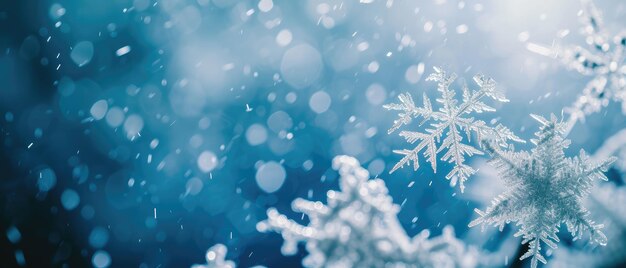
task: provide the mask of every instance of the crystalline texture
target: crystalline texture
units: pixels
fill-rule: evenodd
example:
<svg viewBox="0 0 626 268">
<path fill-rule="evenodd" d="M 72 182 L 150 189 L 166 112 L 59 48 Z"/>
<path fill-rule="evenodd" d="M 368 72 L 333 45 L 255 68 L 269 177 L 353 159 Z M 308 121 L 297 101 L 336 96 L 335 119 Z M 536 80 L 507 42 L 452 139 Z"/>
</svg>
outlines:
<svg viewBox="0 0 626 268">
<path fill-rule="evenodd" d="M 583 205 L 583 198 L 588 195 L 593 184 L 597 179 L 608 180 L 604 174 L 615 159 L 611 158 L 593 163 L 582 149 L 578 156 L 571 158 L 565 156 L 564 151 L 571 142 L 562 137 L 566 123 L 558 122 L 553 114 L 549 120 L 540 116 L 532 115 L 542 125 L 539 132 L 535 133 L 536 139 L 530 140 L 536 147 L 529 152 L 502 151 L 498 148 L 487 143 L 485 147 L 493 157 L 492 163 L 498 168 L 502 179 L 507 185 L 507 190 L 495 198 L 485 212 L 476 208 L 479 217 L 468 225 L 472 227 L 480 224 L 497 226 L 502 230 L 505 224 L 513 222 L 520 227 L 515 235 L 523 238 L 522 244 L 528 244 L 529 249 L 520 259 L 532 258 L 531 267 L 536 268 L 539 262 L 547 262 L 541 251 L 541 243 L 547 244 L 550 248 L 555 249 L 559 240 L 557 233 L 561 223 L 565 223 L 568 230 L 576 239 L 580 239 L 588 229 L 591 233 L 591 242 L 606 246 L 607 238 L 600 230 L 603 226 L 590 219 L 589 212 Z"/>
<path fill-rule="evenodd" d="M 229 260 L 224 260 L 227 253 L 227 247 L 222 244 L 217 244 L 209 248 L 205 256 L 207 264 L 196 264 L 191 266 L 191 268 L 234 268 L 236 267 L 235 263 Z"/>
<path fill-rule="evenodd" d="M 292 205 L 294 211 L 306 214 L 309 220 L 309 225 L 302 225 L 271 208 L 267 210 L 268 219 L 258 223 L 257 229 L 262 232 L 274 231 L 280 233 L 284 240 L 282 254 L 291 255 L 297 253 L 297 243 L 304 242 L 309 255 L 302 261 L 305 267 L 475 267 L 478 263 L 478 252 L 455 238 L 452 227 L 444 228 L 442 236 L 429 239 L 429 231 L 425 230 L 413 238 L 408 237 L 397 218 L 399 206 L 394 204 L 383 181 L 379 179 L 369 179 L 369 172 L 362 168 L 356 159 L 346 156 L 338 156 L 333 159 L 333 168 L 339 171 L 339 179 L 340 191 L 327 191 L 327 204 L 300 199 L 295 200 Z"/>
<path fill-rule="evenodd" d="M 580 15 L 583 26 L 581 31 L 586 41 L 586 46 L 566 46 L 555 49 L 556 55 L 567 67 L 592 78 L 587 84 L 573 105 L 567 108 L 566 112 L 570 113 L 572 117 L 569 127 L 571 128 L 576 121 L 583 120 L 586 115 L 599 111 L 611 101 L 621 103 L 623 112 L 626 113 L 626 30 L 612 37 L 604 26 L 601 14 L 592 1 L 584 0 L 583 9 Z"/>
<path fill-rule="evenodd" d="M 403 155 L 402 159 L 392 168 L 391 173 L 404 166 L 413 163 L 414 170 L 419 169 L 419 154 L 421 151 L 436 173 L 437 167 L 437 155 L 443 152 L 442 160 L 454 164 L 453 169 L 446 175 L 446 179 L 451 180 L 451 185 L 455 186 L 458 182 L 462 193 L 465 187 L 464 182 L 477 171 L 465 163 L 466 157 L 476 154 L 482 155 L 483 151 L 470 145 L 463 141 L 463 135 L 470 141 L 472 133 L 479 140 L 489 140 L 500 146 L 506 146 L 509 141 L 524 142 L 511 131 L 501 124 L 493 126 L 469 116 L 474 113 L 492 112 L 496 110 L 484 103 L 483 99 L 487 97 L 499 102 L 508 102 L 503 93 L 496 89 L 495 80 L 479 75 L 474 76 L 474 81 L 481 88 L 477 91 L 471 91 L 464 86 L 461 103 L 455 97 L 455 92 L 448 88 L 456 78 L 456 74 L 448 75 L 445 71 L 435 67 L 435 72 L 428 77 L 426 81 L 434 81 L 438 83 L 437 89 L 441 95 L 436 101 L 441 107 L 434 111 L 430 99 L 424 94 L 422 107 L 416 107 L 411 95 L 407 93 L 398 95 L 400 102 L 384 105 L 385 109 L 399 111 L 398 117 L 388 132 L 390 134 L 416 119 L 420 120 L 419 126 L 429 123 L 423 131 L 402 131 L 398 134 L 411 144 L 417 143 L 417 146 L 412 149 L 393 150 L 398 154 Z"/>
</svg>

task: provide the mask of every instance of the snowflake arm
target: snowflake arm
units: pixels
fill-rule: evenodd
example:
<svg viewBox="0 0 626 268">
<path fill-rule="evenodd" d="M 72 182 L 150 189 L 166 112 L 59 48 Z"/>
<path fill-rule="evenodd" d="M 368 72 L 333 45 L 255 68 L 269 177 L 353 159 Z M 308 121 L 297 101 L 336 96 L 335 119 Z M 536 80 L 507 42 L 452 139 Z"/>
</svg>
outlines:
<svg viewBox="0 0 626 268">
<path fill-rule="evenodd" d="M 486 97 L 499 102 L 508 102 L 503 93 L 496 88 L 495 80 L 479 75 L 474 76 L 474 82 L 481 88 L 476 91 L 470 91 L 465 85 L 462 89 L 462 96 L 460 104 L 450 86 L 457 77 L 456 74 L 448 74 L 441 69 L 434 67 L 435 72 L 429 75 L 426 81 L 437 81 L 437 90 L 441 96 L 435 100 L 441 106 L 434 112 L 430 99 L 424 93 L 423 100 L 423 107 L 416 107 L 411 95 L 407 93 L 397 96 L 400 102 L 384 105 L 384 109 L 398 111 L 398 118 L 394 122 L 387 134 L 391 134 L 405 125 L 411 124 L 414 119 L 421 119 L 419 126 L 429 123 L 422 131 L 402 131 L 398 134 L 410 144 L 418 144 L 412 149 L 393 150 L 404 157 L 391 169 L 390 174 L 406 165 L 413 165 L 414 170 L 419 169 L 419 154 L 422 153 L 435 172 L 437 171 L 437 162 L 438 154 L 443 153 L 441 160 L 452 164 L 453 168 L 446 176 L 453 187 L 458 183 L 462 192 L 464 188 L 464 182 L 476 172 L 473 168 L 466 164 L 466 158 L 475 155 L 482 155 L 483 151 L 464 142 L 462 132 L 470 142 L 472 134 L 479 140 L 489 140 L 500 146 L 507 146 L 509 141 L 524 142 L 510 130 L 502 125 L 489 126 L 486 122 L 467 116 L 474 113 L 495 112 L 494 108 L 483 102 Z"/>
<path fill-rule="evenodd" d="M 397 218 L 399 206 L 394 204 L 383 181 L 379 179 L 369 179 L 369 173 L 361 167 L 355 158 L 344 156 L 338 156 L 333 161 L 333 168 L 339 171 L 340 175 L 339 181 L 340 191 L 327 191 L 327 204 L 297 198 L 292 205 L 293 210 L 308 215 L 309 225 L 301 225 L 281 214 L 271 207 L 268 211 L 268 219 L 257 224 L 257 229 L 262 232 L 274 231 L 280 233 L 284 239 L 283 254 L 296 254 L 298 243 L 304 243 L 308 254 L 303 261 L 304 267 L 476 267 L 479 263 L 479 251 L 466 245 L 455 237 L 452 227 L 445 227 L 442 236 L 431 238 L 427 229 L 412 238 L 408 236 Z"/>
<path fill-rule="evenodd" d="M 530 50 L 541 54 L 558 58 L 569 69 L 574 70 L 583 75 L 592 77 L 590 81 L 586 84 L 581 93 L 572 105 L 564 109 L 571 117 L 568 123 L 568 133 L 577 121 L 584 121 L 585 116 L 599 111 L 608 105 L 610 101 L 621 102 L 623 113 L 626 113 L 626 31 L 613 35 L 605 29 L 601 13 L 591 0 L 582 0 L 583 9 L 579 14 L 582 26 L 581 32 L 585 39 L 586 46 L 576 45 L 564 46 L 556 45 L 553 49 L 530 43 L 528 47 L 542 47 L 538 50 Z M 560 37 L 566 36 L 568 32 L 564 32 Z"/>
<path fill-rule="evenodd" d="M 498 148 L 486 142 L 487 151 L 493 156 L 492 162 L 499 171 L 502 178 L 509 187 L 507 191 L 497 197 L 485 211 L 475 210 L 479 216 L 469 224 L 470 228 L 482 223 L 483 227 L 492 224 L 502 229 L 507 224 L 513 222 L 520 227 L 515 235 L 523 238 L 522 244 L 529 244 L 529 249 L 519 260 L 531 258 L 531 267 L 536 268 L 539 262 L 548 263 L 541 250 L 542 243 L 553 249 L 557 248 L 559 227 L 563 222 L 575 239 L 580 239 L 587 230 L 591 233 L 591 242 L 604 245 L 608 242 L 602 231 L 603 224 L 597 224 L 589 217 L 590 213 L 583 205 L 582 199 L 587 196 L 595 181 L 606 178 L 604 174 L 615 159 L 611 158 L 594 163 L 590 159 L 582 150 L 578 157 L 568 158 L 564 153 L 570 142 L 563 138 L 565 123 L 559 122 L 553 114 L 550 119 L 534 115 L 532 116 L 542 125 L 539 132 L 535 133 L 536 138 L 530 141 L 536 146 L 530 153 L 524 152 L 502 151 Z"/>
</svg>

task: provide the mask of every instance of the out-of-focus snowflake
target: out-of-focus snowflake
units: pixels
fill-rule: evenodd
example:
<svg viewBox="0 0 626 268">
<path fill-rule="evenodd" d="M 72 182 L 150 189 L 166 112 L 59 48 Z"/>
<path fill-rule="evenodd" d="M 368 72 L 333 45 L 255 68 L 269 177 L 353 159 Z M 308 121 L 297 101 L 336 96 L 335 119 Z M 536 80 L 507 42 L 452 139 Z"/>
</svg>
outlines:
<svg viewBox="0 0 626 268">
<path fill-rule="evenodd" d="M 626 206 L 626 187 L 616 185 L 612 183 L 603 183 L 595 188 L 589 197 L 586 203 L 592 210 L 596 211 L 599 219 L 606 223 L 605 232 L 612 238 L 612 242 L 605 247 L 598 248 L 592 247 L 587 247 L 583 249 L 560 249 L 555 252 L 554 259 L 550 265 L 554 267 L 622 267 L 626 262 Z"/>
<path fill-rule="evenodd" d="M 611 156 L 617 157 L 617 160 L 613 167 L 613 169 L 617 171 L 623 179 L 626 179 L 626 129 L 623 129 L 618 132 L 605 140 L 601 147 L 598 149 L 594 155 L 594 158 L 599 159 Z"/>
<path fill-rule="evenodd" d="M 235 268 L 236 266 L 234 262 L 229 260 L 224 260 L 227 253 L 227 247 L 222 244 L 216 244 L 207 250 L 206 256 L 205 256 L 207 264 L 196 264 L 191 266 L 191 268 Z"/>
<path fill-rule="evenodd" d="M 626 30 L 614 36 L 604 27 L 601 13 L 590 0 L 582 0 L 583 8 L 579 15 L 583 26 L 581 31 L 585 38 L 586 46 L 573 45 L 567 46 L 557 46 L 546 54 L 559 58 L 567 67 L 592 78 L 586 85 L 582 92 L 571 106 L 564 110 L 571 115 L 568 128 L 572 127 L 579 120 L 583 121 L 586 115 L 599 111 L 604 107 L 608 105 L 611 100 L 620 103 L 624 114 L 626 114 Z"/>
<path fill-rule="evenodd" d="M 435 100 L 442 105 L 438 110 L 433 111 L 430 99 L 424 93 L 423 98 L 423 107 L 416 107 L 411 95 L 407 93 L 398 95 L 400 102 L 384 105 L 385 109 L 399 111 L 399 118 L 395 120 L 393 126 L 388 130 L 389 134 L 419 118 L 421 126 L 430 121 L 428 126 L 423 132 L 403 130 L 398 134 L 411 144 L 418 142 L 417 146 L 412 149 L 393 150 L 394 152 L 405 156 L 391 169 L 391 173 L 412 162 L 415 171 L 419 168 L 419 153 L 424 149 L 424 156 L 436 173 L 437 167 L 437 154 L 445 150 L 441 160 L 454 164 L 454 168 L 446 175 L 446 179 L 451 180 L 451 186 L 455 186 L 458 182 L 462 193 L 465 187 L 464 182 L 477 171 L 465 163 L 465 157 L 483 153 L 480 149 L 463 142 L 463 136 L 460 132 L 464 132 L 470 141 L 472 132 L 478 140 L 488 140 L 500 146 L 507 146 L 509 141 L 524 142 L 506 127 L 501 124 L 492 127 L 482 120 L 477 120 L 469 115 L 473 113 L 492 112 L 496 110 L 481 101 L 485 96 L 499 102 L 508 102 L 503 93 L 496 89 L 495 80 L 477 74 L 473 79 L 481 89 L 477 91 L 471 91 L 464 85 L 461 104 L 455 97 L 455 92 L 448 88 L 457 77 L 454 73 L 450 75 L 441 69 L 434 67 L 435 72 L 428 77 L 426 81 L 436 81 L 441 97 Z"/>
<path fill-rule="evenodd" d="M 327 204 L 300 199 L 295 200 L 292 204 L 293 210 L 307 215 L 310 223 L 304 226 L 271 208 L 267 211 L 268 219 L 258 223 L 257 229 L 262 232 L 274 231 L 280 233 L 284 240 L 282 254 L 291 255 L 296 254 L 298 242 L 304 242 L 309 255 L 302 260 L 305 267 L 476 267 L 481 260 L 476 249 L 468 246 L 456 238 L 452 227 L 445 227 L 442 236 L 429 239 L 429 231 L 425 230 L 412 238 L 408 236 L 397 219 L 399 206 L 393 203 L 383 180 L 379 179 L 370 180 L 368 171 L 362 168 L 356 159 L 348 156 L 338 156 L 333 159 L 333 168 L 339 171 L 340 177 L 339 181 L 340 191 L 327 191 Z"/>
<path fill-rule="evenodd" d="M 532 257 L 531 267 L 537 267 L 539 261 L 548 263 L 541 252 L 541 241 L 553 249 L 556 249 L 558 240 L 557 233 L 561 223 L 565 223 L 569 232 L 577 239 L 581 239 L 586 230 L 591 231 L 591 242 L 606 246 L 607 239 L 601 230 L 603 224 L 597 224 L 589 218 L 590 212 L 583 206 L 583 198 L 588 195 L 596 179 L 608 180 L 604 174 L 615 159 L 611 157 L 594 164 L 582 149 L 577 157 L 569 158 L 565 156 L 564 151 L 571 142 L 563 137 L 566 124 L 557 120 L 553 114 L 549 120 L 537 115 L 532 116 L 542 124 L 539 131 L 535 133 L 536 139 L 530 140 L 536 147 L 529 152 L 502 151 L 495 146 L 485 143 L 487 149 L 493 157 L 492 163 L 499 169 L 500 175 L 507 185 L 507 190 L 494 199 L 486 211 L 475 210 L 480 216 L 468 225 L 472 227 L 481 224 L 499 226 L 501 231 L 507 223 L 514 222 L 521 227 L 515 235 L 523 238 L 522 244 L 529 243 L 529 249 L 519 260 Z"/>
</svg>

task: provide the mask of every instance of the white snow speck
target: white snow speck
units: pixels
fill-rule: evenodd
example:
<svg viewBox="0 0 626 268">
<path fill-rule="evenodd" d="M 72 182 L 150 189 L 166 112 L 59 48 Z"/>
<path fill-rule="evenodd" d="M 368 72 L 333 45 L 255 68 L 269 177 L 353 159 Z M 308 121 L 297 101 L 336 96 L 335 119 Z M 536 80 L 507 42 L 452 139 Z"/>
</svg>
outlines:
<svg viewBox="0 0 626 268">
<path fill-rule="evenodd" d="M 468 26 L 465 24 L 461 24 L 456 27 L 456 32 L 459 34 L 463 34 L 467 32 L 468 32 Z"/>
<path fill-rule="evenodd" d="M 197 160 L 197 164 L 199 168 L 202 172 L 206 173 L 210 172 L 216 168 L 218 164 L 218 160 L 216 155 L 213 152 L 209 151 L 203 151 L 199 156 Z"/>
<path fill-rule="evenodd" d="M 269 12 L 273 7 L 273 1 L 271 0 L 260 0 L 258 4 L 258 7 L 261 12 Z"/>
<path fill-rule="evenodd" d="M 117 50 L 116 51 L 116 55 L 118 56 L 122 56 L 130 52 L 131 51 L 131 47 L 129 46 L 125 46 L 123 47 L 122 47 Z"/>
<path fill-rule="evenodd" d="M 291 42 L 293 38 L 292 34 L 289 30 L 285 29 L 283 29 L 277 34 L 276 38 L 276 42 L 278 45 L 283 47 L 289 45 Z"/>
</svg>

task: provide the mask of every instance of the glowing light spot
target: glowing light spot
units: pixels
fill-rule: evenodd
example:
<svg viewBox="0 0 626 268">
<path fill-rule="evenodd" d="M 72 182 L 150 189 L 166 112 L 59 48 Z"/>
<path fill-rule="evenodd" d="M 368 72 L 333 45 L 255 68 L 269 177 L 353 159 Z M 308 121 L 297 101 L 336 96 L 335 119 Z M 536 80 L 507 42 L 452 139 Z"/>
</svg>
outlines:
<svg viewBox="0 0 626 268">
<path fill-rule="evenodd" d="M 206 173 L 210 172 L 216 168 L 218 164 L 218 159 L 216 155 L 213 152 L 209 151 L 203 151 L 199 156 L 197 160 L 197 164 L 199 168 L 202 172 Z"/>
<path fill-rule="evenodd" d="M 281 188 L 285 180 L 286 176 L 286 172 L 282 165 L 273 161 L 271 161 L 264 164 L 257 170 L 255 178 L 258 185 L 260 189 L 267 193 L 273 193 Z"/>
</svg>

